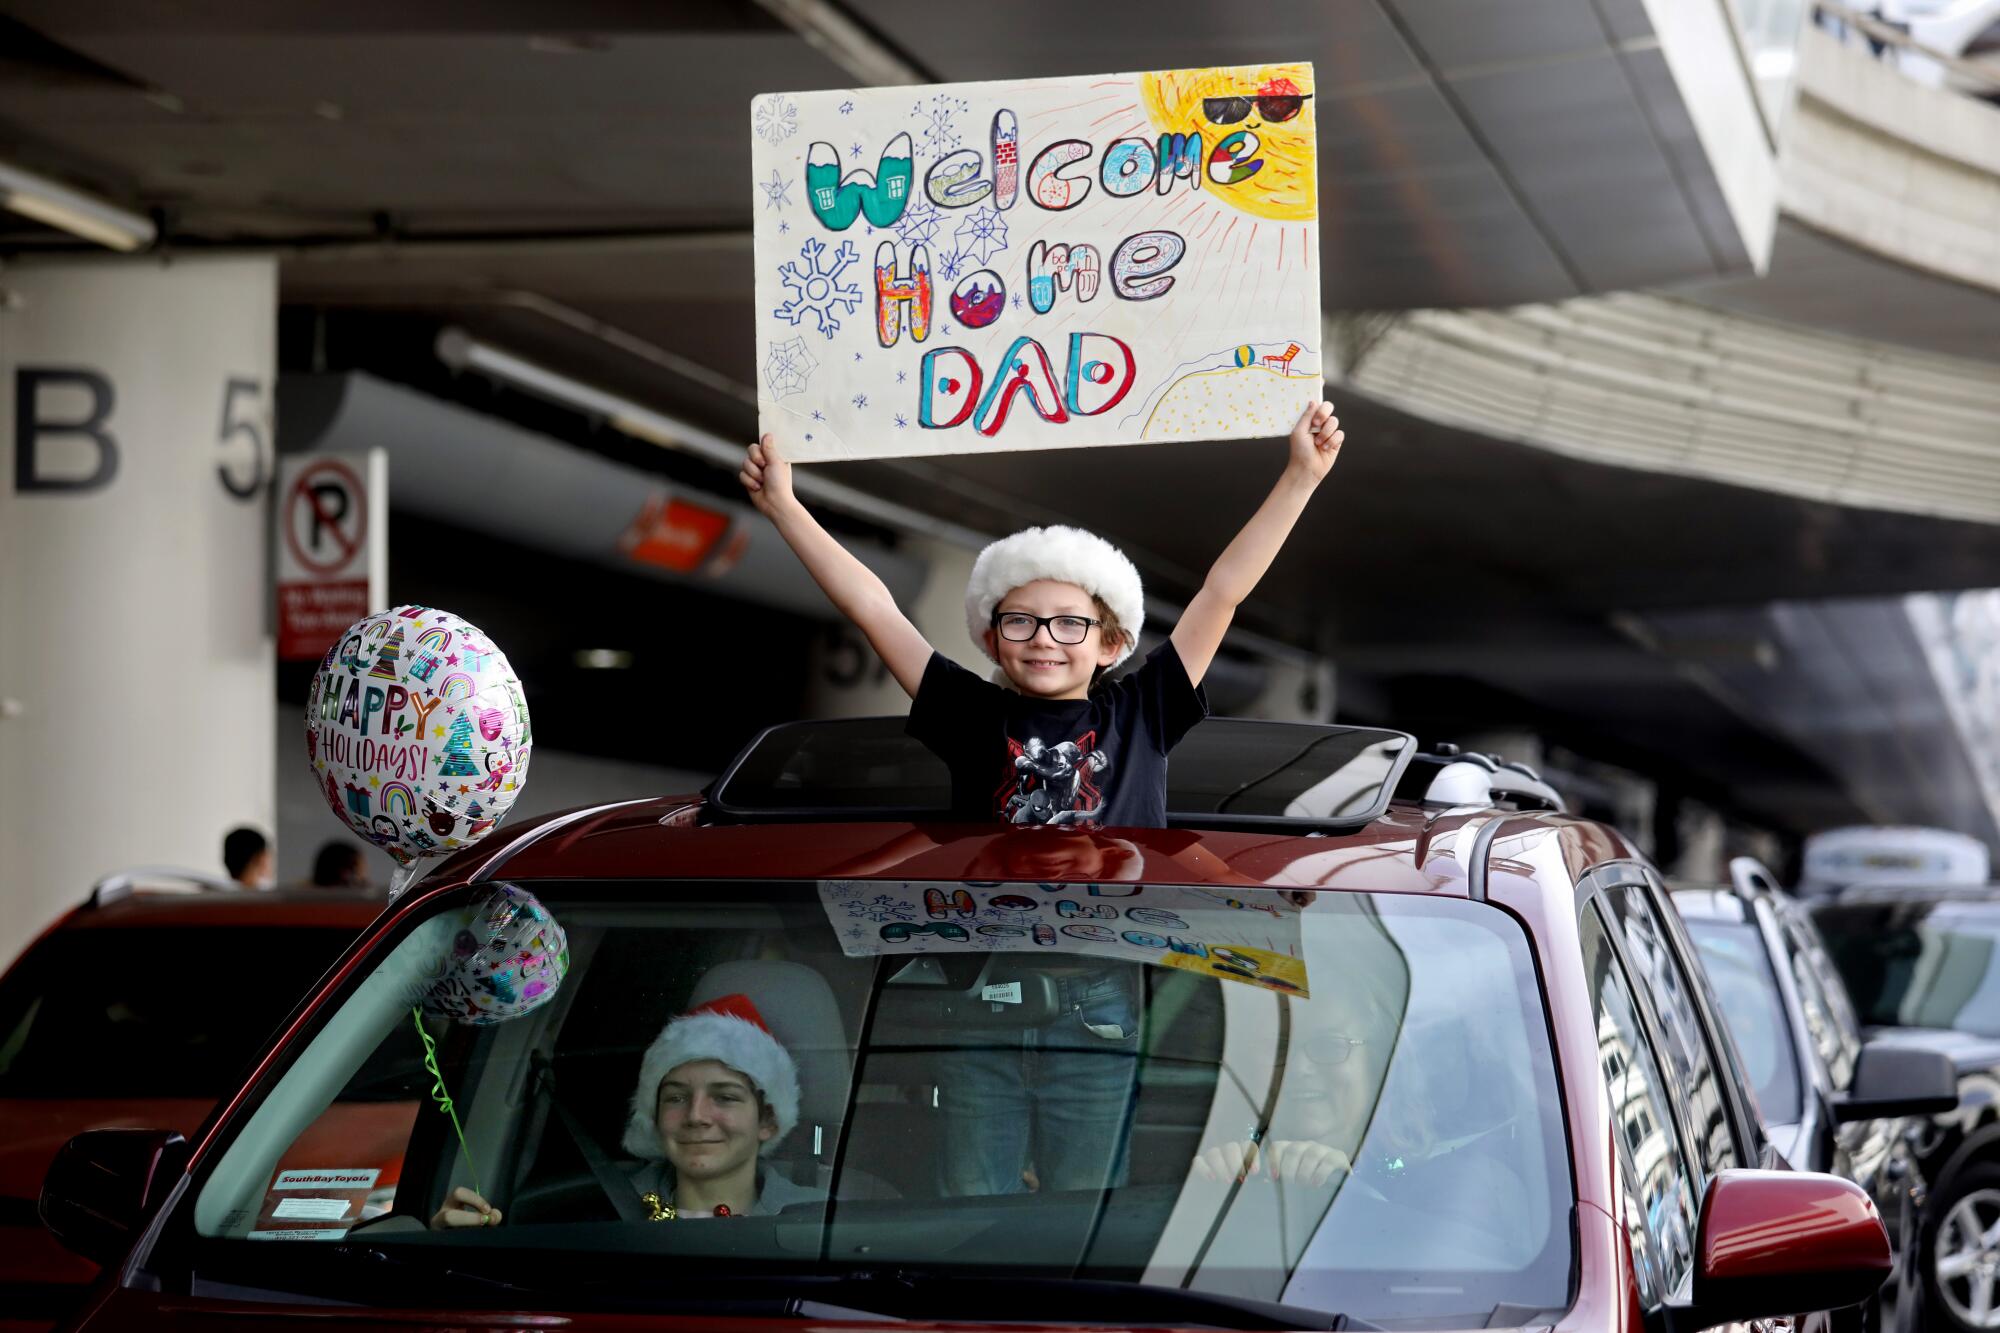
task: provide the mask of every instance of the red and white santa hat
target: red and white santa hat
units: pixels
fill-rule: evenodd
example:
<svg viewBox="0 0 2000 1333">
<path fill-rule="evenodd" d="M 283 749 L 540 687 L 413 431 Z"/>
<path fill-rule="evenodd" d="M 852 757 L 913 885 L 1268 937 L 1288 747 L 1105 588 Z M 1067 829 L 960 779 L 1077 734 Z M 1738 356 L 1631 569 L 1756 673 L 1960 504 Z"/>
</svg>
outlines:
<svg viewBox="0 0 2000 1333">
<path fill-rule="evenodd" d="M 748 995 L 733 994 L 716 998 L 669 1021 L 645 1052 L 622 1143 L 628 1154 L 645 1159 L 663 1158 L 656 1111 L 659 1085 L 674 1069 L 691 1062 L 713 1059 L 751 1080 L 775 1118 L 777 1131 L 761 1148 L 767 1152 L 781 1141 L 798 1120 L 801 1092 L 794 1060 L 773 1035 Z"/>
</svg>

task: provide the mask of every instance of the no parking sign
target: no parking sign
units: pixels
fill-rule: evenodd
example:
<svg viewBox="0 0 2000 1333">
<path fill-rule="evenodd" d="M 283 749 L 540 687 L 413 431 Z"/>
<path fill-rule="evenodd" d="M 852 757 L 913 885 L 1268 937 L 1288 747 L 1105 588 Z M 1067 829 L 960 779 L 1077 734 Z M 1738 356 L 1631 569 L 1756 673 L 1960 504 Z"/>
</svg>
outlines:
<svg viewBox="0 0 2000 1333">
<path fill-rule="evenodd" d="M 282 460 L 278 474 L 277 539 L 278 656 L 281 661 L 315 661 L 322 657 L 344 628 L 386 605 L 386 453 L 375 448 L 364 453 L 295 455 Z"/>
</svg>

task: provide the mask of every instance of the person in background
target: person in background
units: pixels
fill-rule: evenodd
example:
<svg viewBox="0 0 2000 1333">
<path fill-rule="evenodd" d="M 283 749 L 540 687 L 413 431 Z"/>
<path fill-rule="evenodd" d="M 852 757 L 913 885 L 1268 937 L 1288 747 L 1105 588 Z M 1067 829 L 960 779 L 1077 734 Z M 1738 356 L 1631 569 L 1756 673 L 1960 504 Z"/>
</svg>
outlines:
<svg viewBox="0 0 2000 1333">
<path fill-rule="evenodd" d="M 367 876 L 362 850 L 357 844 L 333 839 L 322 845 L 315 856 L 310 882 L 311 887 L 326 888 L 372 888 Z"/>
<path fill-rule="evenodd" d="M 239 887 L 250 890 L 263 890 L 271 888 L 274 880 L 274 859 L 268 840 L 255 828 L 243 826 L 231 830 L 225 837 L 223 845 L 223 862 L 228 875 Z"/>
</svg>

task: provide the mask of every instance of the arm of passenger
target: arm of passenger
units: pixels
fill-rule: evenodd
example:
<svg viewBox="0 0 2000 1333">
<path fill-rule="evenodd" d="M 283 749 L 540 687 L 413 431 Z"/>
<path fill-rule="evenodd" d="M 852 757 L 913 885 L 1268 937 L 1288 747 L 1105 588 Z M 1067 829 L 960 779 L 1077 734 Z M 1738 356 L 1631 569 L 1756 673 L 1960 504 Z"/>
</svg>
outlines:
<svg viewBox="0 0 2000 1333">
<path fill-rule="evenodd" d="M 1322 401 L 1308 408 L 1290 434 L 1290 457 L 1281 478 L 1254 515 L 1216 560 L 1200 590 L 1183 613 L 1170 636 L 1193 684 L 1199 686 L 1240 604 L 1251 594 L 1284 544 L 1315 490 L 1332 467 L 1344 438 L 1330 403 Z"/>
<path fill-rule="evenodd" d="M 790 464 L 779 455 L 774 438 L 768 434 L 749 448 L 739 478 L 755 508 L 770 520 L 838 611 L 859 628 L 901 687 L 914 699 L 932 651 L 931 645 L 902 612 L 882 580 L 826 531 L 793 494 Z"/>
</svg>

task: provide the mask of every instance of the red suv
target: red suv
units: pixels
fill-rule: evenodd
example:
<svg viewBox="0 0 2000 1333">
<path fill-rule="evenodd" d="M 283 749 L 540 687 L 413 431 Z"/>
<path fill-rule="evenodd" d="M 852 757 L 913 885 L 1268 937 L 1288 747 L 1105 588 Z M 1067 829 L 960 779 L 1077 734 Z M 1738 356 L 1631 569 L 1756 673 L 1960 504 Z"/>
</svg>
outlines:
<svg viewBox="0 0 2000 1333">
<path fill-rule="evenodd" d="M 1112 1325 L 1128 1327 L 1692 1330 L 1734 1320 L 1797 1316 L 1807 1328 L 1869 1296 L 1891 1269 L 1887 1238 L 1866 1193 L 1831 1175 L 1785 1172 L 1759 1131 L 1740 1068 L 1657 876 L 1613 830 L 1554 810 L 1538 783 L 1474 757 L 1420 758 L 1406 735 L 1348 728 L 1210 720 L 1175 754 L 1166 829 L 1016 828 L 945 821 L 945 774 L 887 718 L 774 728 L 701 797 L 634 801 L 528 823 L 452 858 L 390 908 L 298 1011 L 241 1089 L 195 1136 L 105 1132 L 76 1139 L 50 1173 L 41 1207 L 64 1241 L 111 1264 L 77 1326 L 92 1330 L 323 1325 L 327 1319 L 444 1321 L 564 1315 L 580 1327 L 712 1327 L 725 1318 L 823 1325 Z M 665 1022 L 747 1001 L 797 1068 L 797 1102 L 758 1160 L 755 1204 L 732 1218 L 679 1217 L 657 1156 L 676 1160 L 665 1101 L 639 1075 Z M 568 974 L 551 1000 L 503 1022 L 464 1026 L 411 1008 L 462 936 L 463 912 L 502 883 L 534 896 L 568 933 Z M 286 1212 L 315 1220 L 279 1244 L 266 1220 L 286 1162 L 333 1177 L 354 1165 L 331 1136 L 308 1163 L 299 1146 L 376 1087 L 376 1069 L 435 1044 L 438 1099 L 412 1125 L 394 1198 L 365 1218 L 339 1190 L 297 1190 Z M 440 1228 L 440 1208 L 463 1187 L 492 1203 L 491 1224 Z M 1508 799 L 1451 806 L 1475 786 Z"/>
<path fill-rule="evenodd" d="M 47 1327 L 73 1307 L 98 1266 L 58 1246 L 36 1216 L 36 1198 L 51 1160 L 71 1136 L 95 1128 L 145 1126 L 192 1132 L 238 1084 L 282 1017 L 381 911 L 381 898 L 341 891 L 253 893 L 229 889 L 187 872 L 146 871 L 113 876 L 42 934 L 0 978 L 0 1225 L 0 1330 L 13 1333 Z M 383 1188 L 394 1186 L 396 1163 L 391 1148 L 405 1140 L 415 1108 L 412 1091 L 399 1108 L 378 1105 L 364 1114 L 373 1121 Z"/>
</svg>

